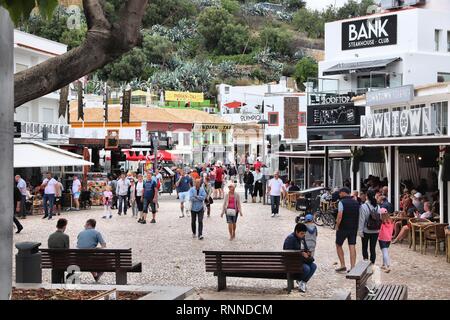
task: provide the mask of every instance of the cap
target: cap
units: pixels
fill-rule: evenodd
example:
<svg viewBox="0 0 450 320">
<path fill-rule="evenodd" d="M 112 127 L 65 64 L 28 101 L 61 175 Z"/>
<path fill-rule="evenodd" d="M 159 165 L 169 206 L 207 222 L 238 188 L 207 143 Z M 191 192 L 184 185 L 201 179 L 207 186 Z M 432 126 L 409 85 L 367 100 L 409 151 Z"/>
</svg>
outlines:
<svg viewBox="0 0 450 320">
<path fill-rule="evenodd" d="M 380 210 L 380 214 L 387 214 L 388 212 L 386 208 L 381 208 Z"/>
<path fill-rule="evenodd" d="M 347 194 L 350 194 L 351 192 L 349 188 L 345 187 L 344 187 L 340 189 L 339 192 L 343 192 Z"/>
<path fill-rule="evenodd" d="M 311 214 L 307 214 L 305 217 L 305 222 L 309 222 L 313 221 L 313 215 Z"/>
<path fill-rule="evenodd" d="M 421 198 L 422 196 L 423 195 L 419 192 L 418 192 L 414 194 L 414 197 L 417 198 Z"/>
</svg>

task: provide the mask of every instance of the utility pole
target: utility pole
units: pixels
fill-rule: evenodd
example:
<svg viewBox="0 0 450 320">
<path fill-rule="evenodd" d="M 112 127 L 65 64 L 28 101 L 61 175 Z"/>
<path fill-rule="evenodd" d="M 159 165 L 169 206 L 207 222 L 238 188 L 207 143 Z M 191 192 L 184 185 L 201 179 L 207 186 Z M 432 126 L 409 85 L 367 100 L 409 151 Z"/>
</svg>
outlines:
<svg viewBox="0 0 450 320">
<path fill-rule="evenodd" d="M 13 25 L 10 19 L 8 12 L 0 6 L 0 93 L 0 150 L 2 150 L 0 157 L 0 171 L 2 176 L 6 183 L 0 184 L 0 290 L 0 300 L 9 300 L 11 295 L 12 286 L 13 224 L 13 185 L 8 182 L 13 180 L 13 163 L 14 107 L 14 97 L 13 42 Z"/>
</svg>

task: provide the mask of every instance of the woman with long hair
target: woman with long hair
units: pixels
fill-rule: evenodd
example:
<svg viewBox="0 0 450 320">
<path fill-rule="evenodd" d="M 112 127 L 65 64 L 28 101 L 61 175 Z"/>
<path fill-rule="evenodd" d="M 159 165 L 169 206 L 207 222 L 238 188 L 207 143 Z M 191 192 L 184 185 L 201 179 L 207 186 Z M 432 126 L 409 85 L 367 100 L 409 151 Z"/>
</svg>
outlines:
<svg viewBox="0 0 450 320">
<path fill-rule="evenodd" d="M 362 253 L 364 261 L 369 259 L 368 246 L 370 246 L 370 261 L 374 264 L 376 260 L 376 246 L 378 238 L 379 231 L 381 226 L 381 218 L 379 215 L 380 206 L 379 208 L 375 195 L 375 191 L 369 190 L 367 193 L 367 201 L 360 206 L 360 210 L 359 223 L 358 233 L 362 240 Z M 373 223 L 377 218 L 379 223 Z M 374 217 L 374 214 L 379 216 Z"/>
</svg>

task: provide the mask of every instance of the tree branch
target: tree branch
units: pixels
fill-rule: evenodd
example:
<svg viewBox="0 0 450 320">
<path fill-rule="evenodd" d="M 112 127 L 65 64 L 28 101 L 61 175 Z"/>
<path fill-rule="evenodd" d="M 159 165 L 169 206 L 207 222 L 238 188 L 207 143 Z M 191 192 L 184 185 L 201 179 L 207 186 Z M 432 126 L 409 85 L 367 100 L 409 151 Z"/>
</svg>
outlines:
<svg viewBox="0 0 450 320">
<path fill-rule="evenodd" d="M 117 24 L 111 25 L 105 17 L 103 9 L 98 0 L 83 0 L 84 10 L 89 28 L 84 42 L 78 47 L 62 55 L 47 60 L 31 68 L 15 74 L 14 86 L 15 94 L 14 108 L 16 108 L 27 102 L 38 98 L 57 90 L 102 67 L 129 51 L 139 43 L 141 38 L 140 29 L 148 0 L 127 0 L 120 12 L 120 18 Z"/>
</svg>

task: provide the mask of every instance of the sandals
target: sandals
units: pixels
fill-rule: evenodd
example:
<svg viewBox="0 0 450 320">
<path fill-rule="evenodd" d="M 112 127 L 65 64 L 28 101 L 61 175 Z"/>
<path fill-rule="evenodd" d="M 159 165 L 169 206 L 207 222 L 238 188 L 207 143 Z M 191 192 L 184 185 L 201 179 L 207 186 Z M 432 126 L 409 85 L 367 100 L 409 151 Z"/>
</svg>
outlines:
<svg viewBox="0 0 450 320">
<path fill-rule="evenodd" d="M 334 270 L 336 271 L 334 272 L 343 273 L 341 272 L 346 272 L 347 270 L 347 268 L 346 267 L 342 267 Z"/>
</svg>

